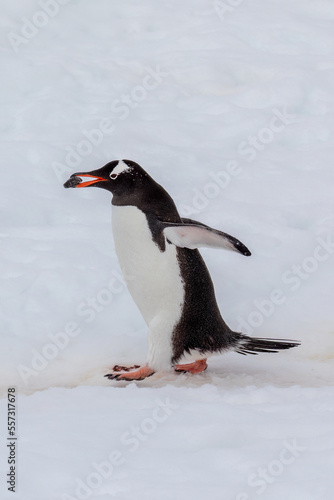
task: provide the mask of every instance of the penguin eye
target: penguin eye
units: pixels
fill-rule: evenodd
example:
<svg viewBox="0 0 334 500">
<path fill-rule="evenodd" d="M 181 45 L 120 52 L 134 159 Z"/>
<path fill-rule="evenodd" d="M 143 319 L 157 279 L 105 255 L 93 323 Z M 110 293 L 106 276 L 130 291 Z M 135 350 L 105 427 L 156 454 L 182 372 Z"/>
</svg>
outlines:
<svg viewBox="0 0 334 500">
<path fill-rule="evenodd" d="M 114 173 L 110 173 L 110 179 L 115 180 L 118 176 L 118 174 Z"/>
</svg>

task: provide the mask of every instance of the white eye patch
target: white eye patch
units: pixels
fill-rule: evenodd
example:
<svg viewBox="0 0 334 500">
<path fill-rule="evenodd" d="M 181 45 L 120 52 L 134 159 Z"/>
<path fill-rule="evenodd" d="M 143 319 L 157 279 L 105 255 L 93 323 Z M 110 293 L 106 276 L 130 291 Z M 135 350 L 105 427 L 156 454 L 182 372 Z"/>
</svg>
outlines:
<svg viewBox="0 0 334 500">
<path fill-rule="evenodd" d="M 117 165 L 109 175 L 110 179 L 114 180 L 122 173 L 130 170 L 131 168 L 122 160 L 120 160 Z"/>
</svg>

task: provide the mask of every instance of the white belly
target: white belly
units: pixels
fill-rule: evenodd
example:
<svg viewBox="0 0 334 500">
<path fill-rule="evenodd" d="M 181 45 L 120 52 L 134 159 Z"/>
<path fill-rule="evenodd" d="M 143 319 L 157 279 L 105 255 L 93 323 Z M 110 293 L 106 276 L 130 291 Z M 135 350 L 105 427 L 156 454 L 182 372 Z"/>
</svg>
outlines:
<svg viewBox="0 0 334 500">
<path fill-rule="evenodd" d="M 166 365 L 167 357 L 170 363 L 171 353 L 171 337 L 174 327 L 181 317 L 184 294 L 184 289 L 178 264 L 175 246 L 166 242 L 166 250 L 162 252 L 152 239 L 145 214 L 134 206 L 112 206 L 113 213 L 112 218 L 115 248 L 123 274 L 129 290 L 149 327 L 149 358 L 159 358 L 157 364 Z"/>
</svg>

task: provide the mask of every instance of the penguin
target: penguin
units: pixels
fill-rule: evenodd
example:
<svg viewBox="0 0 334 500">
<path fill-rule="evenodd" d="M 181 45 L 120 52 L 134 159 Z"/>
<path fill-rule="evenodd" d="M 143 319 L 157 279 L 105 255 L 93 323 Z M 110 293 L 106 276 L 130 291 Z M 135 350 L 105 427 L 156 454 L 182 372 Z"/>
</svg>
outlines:
<svg viewBox="0 0 334 500">
<path fill-rule="evenodd" d="M 108 379 L 122 381 L 142 380 L 156 373 L 173 369 L 178 373 L 202 373 L 207 367 L 207 357 L 231 350 L 244 354 L 270 353 L 299 346 L 300 342 L 280 339 L 255 338 L 231 330 L 222 318 L 216 299 L 213 283 L 207 267 L 198 249 L 202 247 L 225 249 L 237 252 L 244 256 L 250 256 L 251 252 L 242 242 L 230 235 L 194 220 L 181 217 L 171 196 L 136 162 L 124 159 L 111 161 L 99 169 L 88 172 L 77 172 L 64 184 L 65 188 L 99 187 L 112 193 L 112 221 L 115 249 L 126 284 L 148 327 L 148 351 L 147 364 L 130 367 L 115 365 L 111 373 L 105 375 Z"/>
</svg>

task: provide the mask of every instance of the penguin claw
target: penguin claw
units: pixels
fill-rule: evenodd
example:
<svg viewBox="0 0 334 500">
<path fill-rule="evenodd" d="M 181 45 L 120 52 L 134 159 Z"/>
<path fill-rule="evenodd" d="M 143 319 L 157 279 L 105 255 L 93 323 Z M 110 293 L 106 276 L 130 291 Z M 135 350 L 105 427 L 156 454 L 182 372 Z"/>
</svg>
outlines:
<svg viewBox="0 0 334 500">
<path fill-rule="evenodd" d="M 117 380 L 120 374 L 116 374 L 110 373 L 112 374 L 107 374 L 103 376 L 111 380 Z"/>
<path fill-rule="evenodd" d="M 113 372 L 119 372 L 123 371 L 127 372 L 132 370 L 140 368 L 140 365 L 134 365 L 130 367 L 119 365 L 115 365 L 112 369 Z"/>
</svg>

